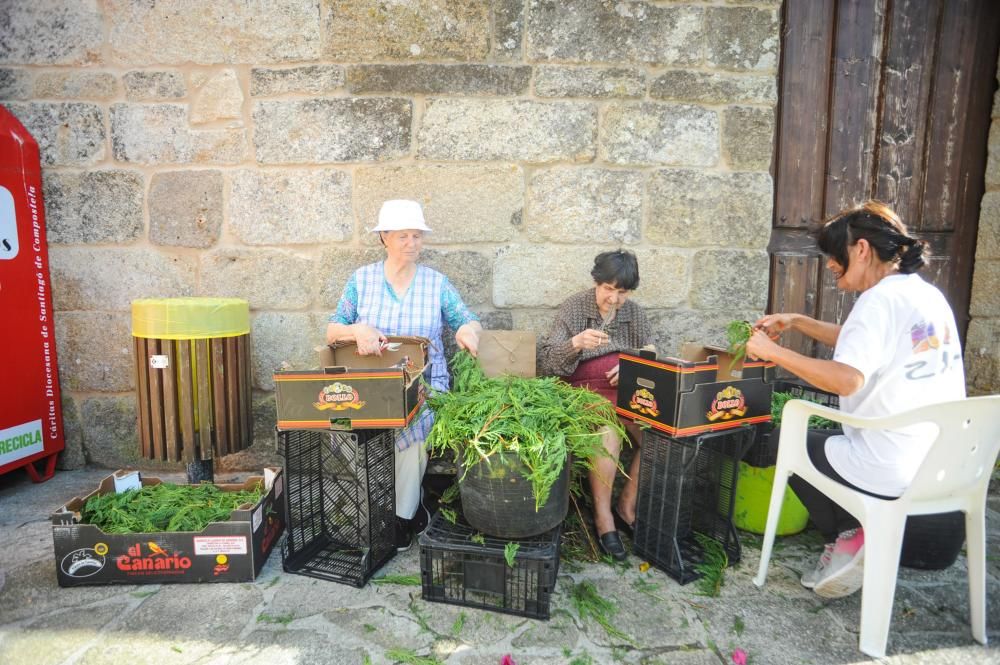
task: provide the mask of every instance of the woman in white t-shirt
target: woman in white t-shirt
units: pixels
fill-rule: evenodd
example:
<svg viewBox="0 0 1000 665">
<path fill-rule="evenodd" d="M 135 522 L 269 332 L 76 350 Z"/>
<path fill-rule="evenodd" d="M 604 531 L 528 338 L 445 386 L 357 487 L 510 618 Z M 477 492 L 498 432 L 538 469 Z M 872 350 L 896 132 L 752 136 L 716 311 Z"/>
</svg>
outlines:
<svg viewBox="0 0 1000 665">
<path fill-rule="evenodd" d="M 843 325 L 822 322 L 800 314 L 771 314 L 760 319 L 746 349 L 751 356 L 772 361 L 819 388 L 840 395 L 841 410 L 863 417 L 884 416 L 910 410 L 927 404 L 965 398 L 965 380 L 958 331 L 953 312 L 941 292 L 916 274 L 927 263 L 927 243 L 911 236 L 897 215 L 883 203 L 873 201 L 838 214 L 824 224 L 817 241 L 840 290 L 862 292 Z M 898 498 L 910 483 L 934 439 L 934 426 L 928 423 L 895 430 L 860 429 L 844 426 L 844 434 L 828 437 L 811 432 L 807 444 L 810 458 L 818 470 L 839 482 L 879 498 Z M 859 590 L 863 579 L 864 533 L 855 517 L 795 475 L 789 481 L 827 543 L 815 569 L 802 576 L 802 584 L 824 597 L 842 597 Z M 795 330 L 835 349 L 832 361 L 807 357 L 774 343 L 785 330 Z"/>
</svg>

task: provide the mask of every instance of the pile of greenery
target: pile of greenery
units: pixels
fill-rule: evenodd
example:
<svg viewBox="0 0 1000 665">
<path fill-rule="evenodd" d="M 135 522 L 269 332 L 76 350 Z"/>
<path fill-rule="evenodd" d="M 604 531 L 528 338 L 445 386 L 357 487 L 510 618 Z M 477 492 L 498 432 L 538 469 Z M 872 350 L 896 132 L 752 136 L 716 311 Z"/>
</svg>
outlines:
<svg viewBox="0 0 1000 665">
<path fill-rule="evenodd" d="M 211 484 L 191 485 L 179 485 L 168 483 L 162 483 L 120 493 L 110 493 L 89 498 L 81 512 L 81 523 L 96 525 L 107 533 L 131 533 L 201 531 L 211 522 L 228 521 L 232 511 L 241 506 L 259 503 L 264 492 L 260 482 L 254 489 L 226 492 Z"/>
<path fill-rule="evenodd" d="M 801 399 L 815 403 L 821 403 L 806 396 L 796 396 L 789 392 L 784 392 L 776 391 L 772 393 L 771 407 L 772 425 L 776 428 L 781 425 L 782 413 L 785 404 L 792 399 Z M 841 428 L 841 424 L 819 416 L 811 416 L 808 422 L 808 427 L 812 429 L 837 429 Z"/>
<path fill-rule="evenodd" d="M 567 459 L 571 459 L 576 470 L 585 471 L 592 468 L 592 461 L 599 455 L 606 455 L 600 431 L 604 426 L 612 427 L 623 439 L 627 436 L 618 421 L 613 404 L 597 394 L 582 388 L 575 388 L 556 378 L 486 377 L 476 360 L 465 351 L 459 351 L 451 361 L 453 388 L 451 392 L 432 392 L 427 402 L 435 414 L 435 422 L 427 438 L 428 450 L 436 455 L 451 449 L 466 472 L 480 462 L 491 464 L 513 454 L 526 468 L 525 479 L 531 483 L 537 510 L 546 503 L 552 486 L 560 476 Z"/>
</svg>

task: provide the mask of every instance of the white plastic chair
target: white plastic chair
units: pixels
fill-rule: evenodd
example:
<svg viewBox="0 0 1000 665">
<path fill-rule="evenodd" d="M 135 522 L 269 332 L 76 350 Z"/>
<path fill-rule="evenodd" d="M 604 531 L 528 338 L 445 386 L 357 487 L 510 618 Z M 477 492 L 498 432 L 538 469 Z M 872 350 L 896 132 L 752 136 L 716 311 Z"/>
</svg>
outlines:
<svg viewBox="0 0 1000 665">
<path fill-rule="evenodd" d="M 789 400 L 783 410 L 776 469 L 758 573 L 753 582 L 760 588 L 764 585 L 783 499 L 789 475 L 796 474 L 837 503 L 859 520 L 865 532 L 865 556 L 861 606 L 859 650 L 870 656 L 879 658 L 885 655 L 906 516 L 959 511 L 965 512 L 971 631 L 977 641 L 986 645 L 985 584 L 985 507 L 989 481 L 1000 447 L 1000 394 L 924 406 L 902 414 L 881 418 L 862 418 L 803 400 Z M 893 429 L 916 423 L 933 422 L 940 428 L 935 441 L 908 489 L 896 500 L 877 499 L 847 487 L 820 473 L 809 459 L 806 447 L 807 421 L 812 414 L 860 428 Z"/>
</svg>

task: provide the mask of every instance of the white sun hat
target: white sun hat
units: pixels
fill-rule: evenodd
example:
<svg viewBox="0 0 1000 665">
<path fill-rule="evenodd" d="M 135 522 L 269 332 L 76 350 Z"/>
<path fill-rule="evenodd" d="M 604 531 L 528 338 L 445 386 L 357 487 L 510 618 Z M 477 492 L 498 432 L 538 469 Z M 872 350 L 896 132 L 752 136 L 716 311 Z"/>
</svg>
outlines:
<svg viewBox="0 0 1000 665">
<path fill-rule="evenodd" d="M 377 226 L 371 230 L 374 232 L 404 230 L 418 230 L 426 232 L 432 231 L 425 223 L 421 205 L 417 201 L 400 199 L 398 200 L 388 200 L 383 203 L 379 212 Z"/>
</svg>

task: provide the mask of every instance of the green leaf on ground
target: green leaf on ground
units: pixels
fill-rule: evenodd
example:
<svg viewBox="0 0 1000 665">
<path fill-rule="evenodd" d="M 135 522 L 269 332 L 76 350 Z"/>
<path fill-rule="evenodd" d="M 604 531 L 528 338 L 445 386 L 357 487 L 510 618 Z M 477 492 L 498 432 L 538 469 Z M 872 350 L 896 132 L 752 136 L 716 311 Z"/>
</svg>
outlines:
<svg viewBox="0 0 1000 665">
<path fill-rule="evenodd" d="M 415 574 L 408 575 L 394 574 L 390 574 L 380 577 L 371 579 L 372 582 L 376 584 L 394 584 L 404 586 L 421 586 L 421 581 L 420 576 Z"/>
<path fill-rule="evenodd" d="M 459 636 L 464 626 L 467 617 L 464 612 L 460 612 L 460 613 L 453 624 L 451 630 L 451 634 L 456 637 Z"/>
<path fill-rule="evenodd" d="M 289 613 L 278 615 L 272 615 L 265 612 L 258 615 L 257 620 L 258 623 L 278 624 L 286 625 L 294 619 L 294 613 Z"/>
<path fill-rule="evenodd" d="M 415 651 L 408 649 L 388 649 L 385 654 L 387 658 L 397 663 L 401 663 L 407 665 L 441 665 L 440 661 L 435 658 L 428 656 L 418 656 Z"/>
</svg>

